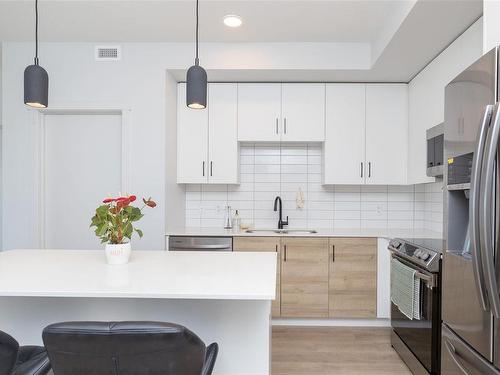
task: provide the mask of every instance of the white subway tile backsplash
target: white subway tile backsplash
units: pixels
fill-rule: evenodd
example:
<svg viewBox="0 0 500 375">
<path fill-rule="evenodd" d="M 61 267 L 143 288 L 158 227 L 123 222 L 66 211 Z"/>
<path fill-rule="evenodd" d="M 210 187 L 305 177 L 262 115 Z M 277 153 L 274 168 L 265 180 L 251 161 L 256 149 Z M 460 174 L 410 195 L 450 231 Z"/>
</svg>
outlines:
<svg viewBox="0 0 500 375">
<path fill-rule="evenodd" d="M 233 210 L 237 209 L 243 222 L 259 227 L 277 227 L 277 213 L 273 211 L 274 198 L 279 194 L 283 201 L 283 214 L 290 219 L 290 228 L 420 228 L 441 232 L 443 223 L 443 202 L 441 182 L 426 184 L 402 186 L 370 185 L 346 185 L 326 186 L 322 185 L 322 144 L 256 144 L 246 143 L 240 146 L 240 185 L 206 185 L 194 184 L 186 185 L 186 226 L 223 227 L 224 207 L 229 204 Z M 302 209 L 297 208 L 296 199 L 300 188 L 306 200 Z"/>
</svg>

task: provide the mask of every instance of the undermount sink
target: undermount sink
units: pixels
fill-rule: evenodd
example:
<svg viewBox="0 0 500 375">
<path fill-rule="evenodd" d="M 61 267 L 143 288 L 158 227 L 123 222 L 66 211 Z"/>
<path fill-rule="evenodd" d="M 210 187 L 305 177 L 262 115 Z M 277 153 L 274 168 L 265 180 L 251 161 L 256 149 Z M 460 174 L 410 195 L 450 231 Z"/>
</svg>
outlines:
<svg viewBox="0 0 500 375">
<path fill-rule="evenodd" d="M 245 231 L 247 233 L 266 233 L 287 234 L 314 234 L 318 232 L 316 230 L 302 229 L 250 229 Z"/>
</svg>

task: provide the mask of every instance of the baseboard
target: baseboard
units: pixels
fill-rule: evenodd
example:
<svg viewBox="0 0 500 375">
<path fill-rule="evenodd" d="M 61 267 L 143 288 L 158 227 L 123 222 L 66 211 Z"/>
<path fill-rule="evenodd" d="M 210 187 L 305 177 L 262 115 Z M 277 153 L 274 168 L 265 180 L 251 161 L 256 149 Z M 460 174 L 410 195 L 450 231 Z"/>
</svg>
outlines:
<svg viewBox="0 0 500 375">
<path fill-rule="evenodd" d="M 390 327 L 391 325 L 390 319 L 327 319 L 329 318 L 321 319 L 313 319 L 305 318 L 301 319 L 291 318 L 280 318 L 276 319 L 272 319 L 271 324 L 274 326 L 300 326 L 337 327 Z"/>
</svg>

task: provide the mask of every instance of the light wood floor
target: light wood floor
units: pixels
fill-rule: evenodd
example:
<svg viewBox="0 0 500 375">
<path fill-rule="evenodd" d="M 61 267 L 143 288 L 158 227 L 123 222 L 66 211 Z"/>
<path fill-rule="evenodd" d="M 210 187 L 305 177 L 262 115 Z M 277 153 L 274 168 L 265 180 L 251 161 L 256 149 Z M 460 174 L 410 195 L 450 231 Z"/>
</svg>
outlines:
<svg viewBox="0 0 500 375">
<path fill-rule="evenodd" d="M 411 375 L 411 373 L 390 345 L 390 328 L 312 327 L 294 327 L 274 326 L 272 332 L 272 375 L 365 375 Z"/>
</svg>

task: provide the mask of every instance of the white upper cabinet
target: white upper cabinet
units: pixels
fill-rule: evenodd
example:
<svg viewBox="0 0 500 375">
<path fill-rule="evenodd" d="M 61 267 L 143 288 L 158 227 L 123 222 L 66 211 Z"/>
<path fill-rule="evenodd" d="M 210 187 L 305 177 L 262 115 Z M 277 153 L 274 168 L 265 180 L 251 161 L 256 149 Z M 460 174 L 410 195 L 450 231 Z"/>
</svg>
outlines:
<svg viewBox="0 0 500 375">
<path fill-rule="evenodd" d="M 238 141 L 245 141 L 254 142 L 265 141 L 280 141 L 281 133 L 281 84 L 277 83 L 238 83 Z"/>
<path fill-rule="evenodd" d="M 284 83 L 282 86 L 282 118 L 281 141 L 316 142 L 320 142 L 325 140 L 325 84 L 321 83 Z"/>
<path fill-rule="evenodd" d="M 209 134 L 208 142 L 209 146 L 208 167 L 209 183 L 233 184 L 239 182 L 239 148 L 237 138 L 237 84 L 233 83 L 210 83 L 209 88 Z"/>
<path fill-rule="evenodd" d="M 191 109 L 186 106 L 186 84 L 181 82 L 178 86 L 177 121 L 177 183 L 207 183 L 208 129 L 208 109 Z"/>
<path fill-rule="evenodd" d="M 390 184 L 395 185 L 407 183 L 408 108 L 408 84 L 367 84 L 366 91 L 366 184 Z"/>
<path fill-rule="evenodd" d="M 325 184 L 364 184 L 365 178 L 365 84 L 340 84 L 326 84 L 326 138 L 324 146 L 324 160 L 323 164 Z"/>
<path fill-rule="evenodd" d="M 177 183 L 215 183 L 234 184 L 239 183 L 239 150 L 237 136 L 237 84 L 227 83 L 215 84 L 209 83 L 208 88 L 208 102 L 207 109 L 200 110 L 188 108 L 185 103 L 186 97 L 186 85 L 182 83 L 178 85 L 177 128 Z"/>
</svg>

